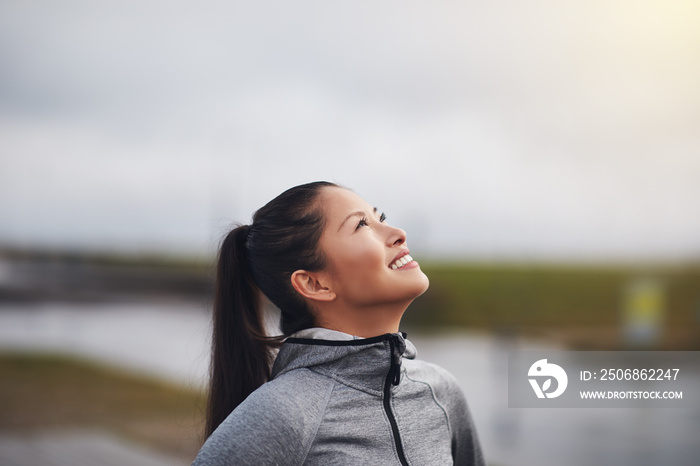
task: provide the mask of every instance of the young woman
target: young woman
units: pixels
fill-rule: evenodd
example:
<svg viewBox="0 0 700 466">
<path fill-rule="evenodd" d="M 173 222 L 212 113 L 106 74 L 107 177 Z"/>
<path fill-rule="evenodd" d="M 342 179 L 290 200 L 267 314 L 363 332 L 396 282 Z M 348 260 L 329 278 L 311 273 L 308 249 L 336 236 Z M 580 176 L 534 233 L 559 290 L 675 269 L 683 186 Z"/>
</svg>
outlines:
<svg viewBox="0 0 700 466">
<path fill-rule="evenodd" d="M 440 367 L 414 359 L 416 349 L 397 328 L 408 305 L 428 288 L 428 279 L 409 254 L 405 232 L 386 223 L 385 217 L 352 191 L 324 181 L 290 188 L 255 213 L 251 226 L 238 226 L 227 235 L 220 249 L 214 310 L 213 349 L 206 433 L 208 437 L 193 465 L 288 465 L 319 464 L 484 465 L 482 454 L 464 396 L 453 377 Z M 261 292 L 281 310 L 282 338 L 265 335 L 261 310 Z M 273 363 L 273 350 L 279 347 L 279 351 Z"/>
</svg>

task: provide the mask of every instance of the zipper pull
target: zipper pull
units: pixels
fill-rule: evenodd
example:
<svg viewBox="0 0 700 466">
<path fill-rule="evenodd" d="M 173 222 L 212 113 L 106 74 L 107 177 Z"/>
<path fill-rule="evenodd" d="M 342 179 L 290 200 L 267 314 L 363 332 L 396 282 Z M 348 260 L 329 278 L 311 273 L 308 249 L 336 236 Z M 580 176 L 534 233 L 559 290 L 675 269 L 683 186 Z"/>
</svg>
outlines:
<svg viewBox="0 0 700 466">
<path fill-rule="evenodd" d="M 400 384 L 401 366 L 401 354 L 397 344 L 398 336 L 393 336 L 390 340 L 391 363 L 390 368 L 390 373 L 392 376 L 392 384 L 396 386 Z"/>
</svg>

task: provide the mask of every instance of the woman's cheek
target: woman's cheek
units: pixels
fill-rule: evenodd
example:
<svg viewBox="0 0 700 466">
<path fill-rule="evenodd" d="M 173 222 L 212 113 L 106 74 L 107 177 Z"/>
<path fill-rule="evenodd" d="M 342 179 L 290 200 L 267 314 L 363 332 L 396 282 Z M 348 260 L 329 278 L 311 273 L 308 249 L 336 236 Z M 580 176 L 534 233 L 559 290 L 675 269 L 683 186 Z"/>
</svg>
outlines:
<svg viewBox="0 0 700 466">
<path fill-rule="evenodd" d="M 354 251 L 354 257 L 353 261 L 356 267 L 362 269 L 367 273 L 384 267 L 384 254 L 378 254 L 377 251 L 370 248 L 364 248 Z"/>
</svg>

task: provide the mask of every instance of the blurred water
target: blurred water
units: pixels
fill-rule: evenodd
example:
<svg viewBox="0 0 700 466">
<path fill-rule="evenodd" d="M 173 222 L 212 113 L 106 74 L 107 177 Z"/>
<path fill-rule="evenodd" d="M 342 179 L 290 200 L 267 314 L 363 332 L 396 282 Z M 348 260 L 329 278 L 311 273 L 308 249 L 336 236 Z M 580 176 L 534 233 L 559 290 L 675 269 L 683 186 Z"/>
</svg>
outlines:
<svg viewBox="0 0 700 466">
<path fill-rule="evenodd" d="M 78 304 L 41 303 L 33 305 L 0 305 L 0 348 L 58 352 L 104 362 L 140 373 L 194 386 L 204 386 L 207 378 L 210 324 L 208 314 L 198 304 L 135 303 Z"/>
<path fill-rule="evenodd" d="M 508 409 L 506 387 L 507 365 L 506 352 L 510 349 L 549 349 L 548 345 L 525 341 L 514 341 L 487 335 L 459 333 L 424 335 L 410 333 L 409 337 L 417 347 L 419 357 L 445 367 L 455 375 L 466 393 L 487 459 L 494 465 L 582 465 L 665 465 L 676 466 L 697 465 L 700 449 L 697 443 L 700 424 L 700 412 L 696 410 L 654 409 Z M 205 385 L 208 359 L 209 316 L 199 304 L 70 304 L 4 305 L 0 307 L 0 348 L 50 351 L 77 355 L 185 384 L 200 386 Z"/>
</svg>

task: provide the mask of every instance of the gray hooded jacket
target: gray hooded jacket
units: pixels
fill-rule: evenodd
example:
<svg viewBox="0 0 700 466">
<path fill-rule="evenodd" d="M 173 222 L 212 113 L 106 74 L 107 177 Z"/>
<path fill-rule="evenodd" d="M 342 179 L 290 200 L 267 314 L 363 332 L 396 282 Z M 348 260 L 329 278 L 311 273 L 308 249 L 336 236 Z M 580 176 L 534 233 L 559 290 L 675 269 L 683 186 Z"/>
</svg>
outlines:
<svg viewBox="0 0 700 466">
<path fill-rule="evenodd" d="M 453 376 L 440 367 L 415 359 L 416 348 L 401 334 L 390 334 L 364 339 L 325 329 L 311 329 L 287 339 L 281 348 L 273 366 L 271 380 L 260 387 L 235 409 L 207 440 L 192 466 L 247 465 L 450 465 L 484 465 L 484 461 L 466 401 Z M 299 338 L 307 335 L 315 338 Z"/>
</svg>

